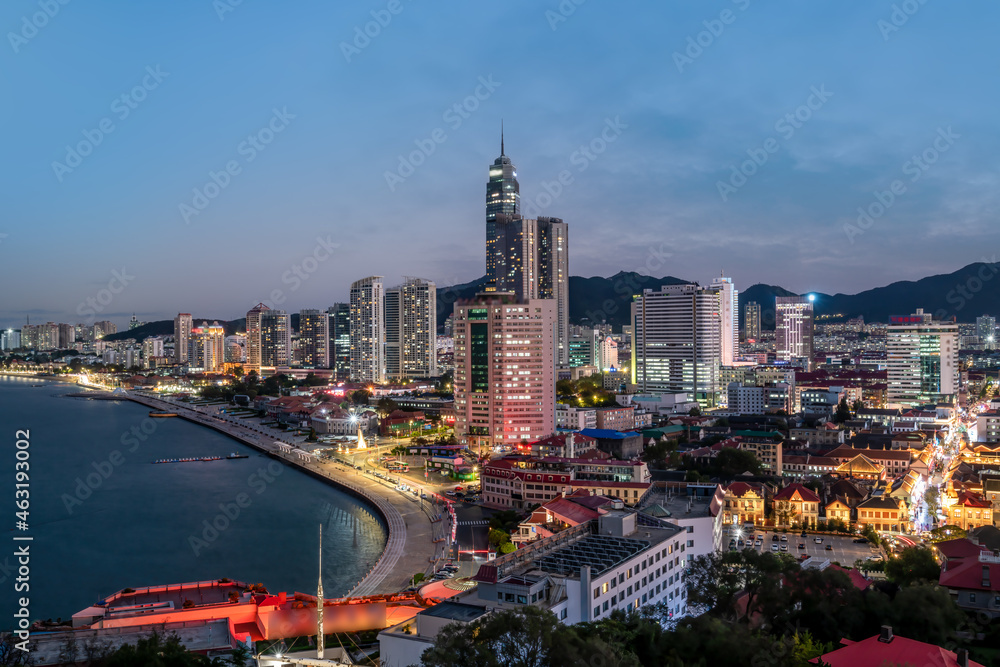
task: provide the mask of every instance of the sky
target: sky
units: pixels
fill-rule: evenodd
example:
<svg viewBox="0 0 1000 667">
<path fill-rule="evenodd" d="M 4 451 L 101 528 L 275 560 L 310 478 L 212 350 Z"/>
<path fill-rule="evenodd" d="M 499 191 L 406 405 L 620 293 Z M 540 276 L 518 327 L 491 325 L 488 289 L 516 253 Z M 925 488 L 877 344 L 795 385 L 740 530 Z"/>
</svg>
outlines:
<svg viewBox="0 0 1000 667">
<path fill-rule="evenodd" d="M 761 282 L 800 292 L 851 293 L 901 280 L 954 271 L 990 256 L 1000 247 L 998 168 L 997 4 L 981 0 L 961 4 L 929 0 L 846 2 L 515 0 L 502 3 L 402 0 L 360 2 L 197 0 L 150 3 L 93 3 L 65 0 L 11 0 L 0 5 L 0 84 L 3 137 L 0 233 L 0 327 L 31 321 L 157 320 L 187 311 L 198 317 L 237 319 L 259 301 L 293 312 L 346 300 L 352 280 L 382 274 L 388 286 L 414 275 L 448 286 L 484 275 L 485 195 L 488 167 L 499 154 L 500 124 L 520 182 L 523 214 L 558 216 L 570 224 L 570 274 L 609 276 L 623 270 L 704 282 L 724 271 L 742 289 Z"/>
</svg>

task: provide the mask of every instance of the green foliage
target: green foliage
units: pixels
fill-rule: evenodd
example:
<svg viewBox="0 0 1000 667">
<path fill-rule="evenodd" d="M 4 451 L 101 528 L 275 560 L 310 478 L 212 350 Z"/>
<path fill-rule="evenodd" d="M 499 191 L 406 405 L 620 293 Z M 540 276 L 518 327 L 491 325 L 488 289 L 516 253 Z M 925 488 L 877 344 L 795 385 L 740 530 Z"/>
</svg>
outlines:
<svg viewBox="0 0 1000 667">
<path fill-rule="evenodd" d="M 840 401 L 834 414 L 832 420 L 835 423 L 841 424 L 848 420 L 852 419 L 851 409 L 847 401 L 846 396 Z"/>
<path fill-rule="evenodd" d="M 899 557 L 891 558 L 885 565 L 885 573 L 887 578 L 901 587 L 922 581 L 937 582 L 940 575 L 940 568 L 932 552 L 928 549 L 916 547 L 909 547 L 900 552 Z"/>
<path fill-rule="evenodd" d="M 728 447 L 724 447 L 718 453 L 714 460 L 713 466 L 718 473 L 725 477 L 733 477 L 746 471 L 754 475 L 760 474 L 761 464 L 755 455 L 751 452 Z"/>
<path fill-rule="evenodd" d="M 511 553 L 516 550 L 516 546 L 511 542 L 508 541 L 500 545 L 500 553 L 505 554 Z"/>
<path fill-rule="evenodd" d="M 389 397 L 381 397 L 376 404 L 376 409 L 381 415 L 386 416 L 399 409 L 398 404 Z"/>
<path fill-rule="evenodd" d="M 360 389 L 350 393 L 350 400 L 355 405 L 368 405 L 371 394 L 366 390 Z"/>
<path fill-rule="evenodd" d="M 490 528 L 488 535 L 488 540 L 491 546 L 498 549 L 504 544 L 510 542 L 510 534 L 502 530 L 494 528 Z"/>
<path fill-rule="evenodd" d="M 188 652 L 180 642 L 179 638 L 175 633 L 166 637 L 154 631 L 149 637 L 141 639 L 135 644 L 125 644 L 107 658 L 98 663 L 107 667 L 162 667 L 219 666 L 226 664 L 217 659 L 211 661 L 206 657 Z"/>
</svg>

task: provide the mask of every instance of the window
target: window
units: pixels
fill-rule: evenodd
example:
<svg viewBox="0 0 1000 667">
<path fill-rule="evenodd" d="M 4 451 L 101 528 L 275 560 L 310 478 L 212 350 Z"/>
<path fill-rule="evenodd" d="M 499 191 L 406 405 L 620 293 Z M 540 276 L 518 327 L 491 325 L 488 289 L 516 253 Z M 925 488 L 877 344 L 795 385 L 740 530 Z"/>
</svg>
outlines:
<svg viewBox="0 0 1000 667">
<path fill-rule="evenodd" d="M 601 610 L 600 606 L 598 606 L 594 608 L 593 612 L 593 616 L 595 617 L 599 615 Z"/>
<path fill-rule="evenodd" d="M 522 604 L 527 604 L 528 599 L 526 595 L 517 595 L 517 603 Z"/>
<path fill-rule="evenodd" d="M 593 595 L 594 599 L 597 599 L 599 597 L 600 593 L 600 588 L 598 587 L 593 590 Z"/>
<path fill-rule="evenodd" d="M 606 612 L 608 611 L 609 607 L 609 601 L 605 601 L 602 606 L 603 611 Z"/>
<path fill-rule="evenodd" d="M 567 611 L 564 607 L 560 612 L 560 619 L 564 621 L 567 617 Z"/>
<path fill-rule="evenodd" d="M 969 596 L 969 601 L 970 603 L 974 603 L 976 600 L 976 594 L 974 593 L 970 593 Z"/>
<path fill-rule="evenodd" d="M 605 582 L 602 586 L 600 591 L 604 594 L 608 593 L 609 587 L 609 583 Z"/>
<path fill-rule="evenodd" d="M 692 540 L 688 540 L 687 543 L 687 547 L 693 548 L 694 546 L 694 541 Z"/>
<path fill-rule="evenodd" d="M 514 600 L 514 594 L 510 593 L 506 593 L 505 596 L 505 601 L 508 602 L 513 602 Z"/>
</svg>

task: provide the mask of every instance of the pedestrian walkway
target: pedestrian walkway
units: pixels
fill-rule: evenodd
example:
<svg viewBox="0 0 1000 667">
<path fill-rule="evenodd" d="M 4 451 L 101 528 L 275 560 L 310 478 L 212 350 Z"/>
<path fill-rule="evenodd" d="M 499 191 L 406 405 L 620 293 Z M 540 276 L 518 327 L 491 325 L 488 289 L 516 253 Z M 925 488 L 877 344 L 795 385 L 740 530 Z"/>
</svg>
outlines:
<svg viewBox="0 0 1000 667">
<path fill-rule="evenodd" d="M 457 522 L 457 526 L 487 526 L 490 524 L 489 520 L 469 520 L 461 521 L 461 520 Z"/>
</svg>

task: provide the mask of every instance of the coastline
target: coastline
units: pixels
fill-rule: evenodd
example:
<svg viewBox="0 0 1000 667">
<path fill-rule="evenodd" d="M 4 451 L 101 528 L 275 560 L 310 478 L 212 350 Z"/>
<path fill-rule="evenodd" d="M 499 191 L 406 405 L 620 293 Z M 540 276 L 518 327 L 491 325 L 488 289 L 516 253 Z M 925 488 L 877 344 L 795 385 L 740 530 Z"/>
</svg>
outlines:
<svg viewBox="0 0 1000 667">
<path fill-rule="evenodd" d="M 363 484 L 355 484 L 332 472 L 337 471 L 346 473 L 346 469 L 335 465 L 324 466 L 299 450 L 292 449 L 293 444 L 275 440 L 261 429 L 243 425 L 234 425 L 187 405 L 175 404 L 150 396 L 129 392 L 125 395 L 115 396 L 113 400 L 128 400 L 152 409 L 174 412 L 186 421 L 210 428 L 270 457 L 278 460 L 361 501 L 380 516 L 387 530 L 387 540 L 381 555 L 369 571 L 344 597 L 397 594 L 408 585 L 410 577 L 417 572 L 427 573 L 438 558 L 438 544 L 433 541 L 434 525 L 424 510 L 414 511 L 413 500 L 368 478 L 358 478 Z M 94 395 L 93 399 L 111 399 L 109 391 L 104 396 Z M 257 438 L 252 436 L 253 431 L 261 435 Z M 81 384 L 81 388 L 95 389 Z"/>
</svg>

